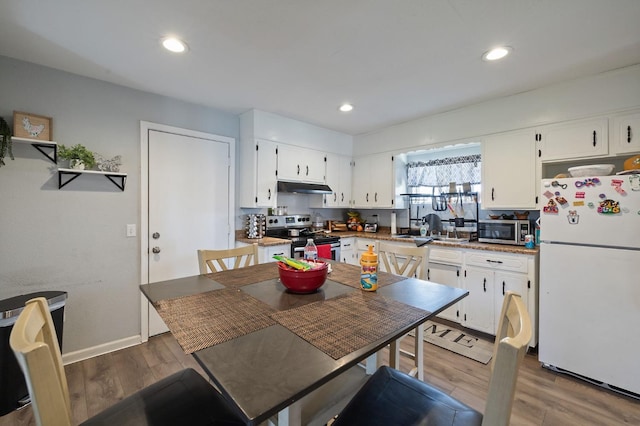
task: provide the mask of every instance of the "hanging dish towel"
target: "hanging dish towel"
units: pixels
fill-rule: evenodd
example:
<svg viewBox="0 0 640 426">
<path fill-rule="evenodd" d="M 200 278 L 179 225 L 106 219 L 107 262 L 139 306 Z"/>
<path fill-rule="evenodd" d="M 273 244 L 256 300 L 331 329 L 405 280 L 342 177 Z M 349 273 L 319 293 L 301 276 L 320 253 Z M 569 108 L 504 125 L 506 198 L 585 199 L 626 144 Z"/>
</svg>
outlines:
<svg viewBox="0 0 640 426">
<path fill-rule="evenodd" d="M 329 244 L 326 244 L 322 245 L 318 245 L 317 248 L 318 254 L 318 258 L 331 259 L 331 245 Z"/>
</svg>

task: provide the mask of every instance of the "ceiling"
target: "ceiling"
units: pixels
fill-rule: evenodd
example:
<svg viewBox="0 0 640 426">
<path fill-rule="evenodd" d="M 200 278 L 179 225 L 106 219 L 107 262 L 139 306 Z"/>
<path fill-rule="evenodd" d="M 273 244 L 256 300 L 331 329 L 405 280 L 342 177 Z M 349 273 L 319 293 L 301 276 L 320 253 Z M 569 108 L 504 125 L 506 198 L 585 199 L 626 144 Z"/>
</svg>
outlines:
<svg viewBox="0 0 640 426">
<path fill-rule="evenodd" d="M 99 1 L 75 0 L 9 0 L 0 2 L 0 55 L 6 56 L 238 114 L 256 108 L 350 134 L 360 134 L 421 117 L 579 77 L 640 63 L 640 1 L 636 0 L 172 0 L 121 0 Z M 187 41 L 189 52 L 180 56 L 161 49 L 160 39 L 172 33 Z M 491 47 L 503 44 L 513 47 L 512 55 L 496 63 L 483 62 L 480 55 Z M 356 108 L 349 114 L 336 110 L 341 102 L 351 102 Z"/>
</svg>

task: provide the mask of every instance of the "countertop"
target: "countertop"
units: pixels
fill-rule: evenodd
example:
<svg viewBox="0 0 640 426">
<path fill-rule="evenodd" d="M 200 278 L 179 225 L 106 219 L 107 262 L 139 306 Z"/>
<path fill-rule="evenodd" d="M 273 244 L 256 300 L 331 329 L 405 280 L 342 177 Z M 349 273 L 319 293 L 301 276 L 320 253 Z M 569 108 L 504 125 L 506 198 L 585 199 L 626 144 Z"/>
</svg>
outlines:
<svg viewBox="0 0 640 426">
<path fill-rule="evenodd" d="M 457 248 L 481 250 L 520 254 L 535 255 L 539 252 L 539 246 L 532 249 L 521 246 L 473 242 L 465 242 L 443 241 L 434 240 L 427 244 L 434 247 L 453 247 Z M 409 243 L 414 240 L 411 238 L 400 238 L 382 230 L 383 231 L 375 233 L 346 231 L 342 232 L 333 231 L 330 235 L 334 235 L 344 238 L 350 237 Z M 286 244 L 290 244 L 290 240 L 279 238 L 266 237 L 259 239 L 247 239 L 243 231 L 236 231 L 236 241 L 248 244 L 256 243 L 260 246 L 272 246 Z"/>
</svg>

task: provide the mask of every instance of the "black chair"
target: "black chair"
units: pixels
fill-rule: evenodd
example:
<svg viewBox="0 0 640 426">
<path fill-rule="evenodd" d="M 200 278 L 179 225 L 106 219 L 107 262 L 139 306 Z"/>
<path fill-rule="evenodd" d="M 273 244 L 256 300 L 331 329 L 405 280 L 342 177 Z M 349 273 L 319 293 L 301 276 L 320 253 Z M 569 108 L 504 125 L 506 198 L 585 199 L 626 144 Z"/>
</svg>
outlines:
<svg viewBox="0 0 640 426">
<path fill-rule="evenodd" d="M 508 425 L 510 421 L 518 370 L 526 352 L 532 335 L 530 319 L 525 306 L 520 296 L 512 292 L 507 292 L 503 303 L 501 317 L 495 344 L 492 362 L 492 372 L 484 415 L 434 387 L 406 374 L 385 366 L 381 367 L 365 384 L 333 422 L 332 426 L 362 426 L 448 425 L 452 426 L 465 425 L 482 425 L 493 426 Z"/>
<path fill-rule="evenodd" d="M 193 369 L 185 369 L 131 395 L 86 421 L 82 425 L 116 425 L 120 426 L 159 425 L 244 425 L 245 423 L 226 403 L 221 394 Z M 72 425 L 72 419 L 69 392 L 56 334 L 46 300 L 42 297 L 28 301 L 13 327 L 10 337 L 10 344 L 24 373 L 33 405 L 33 409 L 37 424 L 43 426 Z"/>
</svg>

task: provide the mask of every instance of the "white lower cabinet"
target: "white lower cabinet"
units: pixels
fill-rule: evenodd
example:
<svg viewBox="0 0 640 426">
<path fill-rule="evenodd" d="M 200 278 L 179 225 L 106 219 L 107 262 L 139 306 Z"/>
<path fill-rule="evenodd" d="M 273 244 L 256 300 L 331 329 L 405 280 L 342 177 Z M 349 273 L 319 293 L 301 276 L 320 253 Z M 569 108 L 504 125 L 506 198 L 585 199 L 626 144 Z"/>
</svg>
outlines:
<svg viewBox="0 0 640 426">
<path fill-rule="evenodd" d="M 466 267 L 464 274 L 464 288 L 469 291 L 469 295 L 463 299 L 462 304 L 463 309 L 462 324 L 466 327 L 484 332 L 490 334 L 494 334 L 494 295 L 493 272 L 482 268 Z"/>
<path fill-rule="evenodd" d="M 290 244 L 281 244 L 283 245 L 265 246 L 258 246 L 258 263 L 264 263 L 273 262 L 277 261 L 273 258 L 273 255 L 283 255 L 289 257 L 291 248 Z M 249 245 L 242 242 L 236 242 L 235 247 L 241 247 Z"/>
<path fill-rule="evenodd" d="M 340 255 L 341 259 L 339 260 L 343 263 L 352 264 L 357 265 L 356 257 L 356 253 L 355 238 L 340 238 L 341 246 L 341 251 Z"/>
<path fill-rule="evenodd" d="M 462 263 L 462 250 L 458 249 L 435 248 L 431 247 L 429 251 L 429 262 L 427 272 L 427 280 L 433 282 L 459 288 L 463 285 L 460 278 Z M 461 322 L 461 301 L 444 310 L 437 317 L 458 323 Z"/>
<path fill-rule="evenodd" d="M 469 291 L 469 295 L 462 302 L 462 324 L 466 327 L 495 335 L 497 330 L 505 291 L 512 291 L 520 295 L 528 309 L 533 327 L 533 336 L 530 346 L 535 346 L 537 342 L 537 255 L 515 254 L 477 250 L 467 250 L 464 255 L 464 271 L 463 276 L 464 288 Z"/>
</svg>

